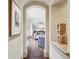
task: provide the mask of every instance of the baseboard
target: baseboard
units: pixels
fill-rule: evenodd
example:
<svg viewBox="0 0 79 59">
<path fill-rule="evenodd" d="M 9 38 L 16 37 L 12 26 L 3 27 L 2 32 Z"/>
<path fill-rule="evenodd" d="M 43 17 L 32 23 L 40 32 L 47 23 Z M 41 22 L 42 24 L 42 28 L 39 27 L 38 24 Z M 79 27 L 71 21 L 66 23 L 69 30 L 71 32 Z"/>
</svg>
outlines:
<svg viewBox="0 0 79 59">
<path fill-rule="evenodd" d="M 27 52 L 24 52 L 23 57 L 27 57 Z"/>
<path fill-rule="evenodd" d="M 23 57 L 22 55 L 20 59 L 23 59 Z"/>
<path fill-rule="evenodd" d="M 44 57 L 49 57 L 49 53 L 46 51 L 44 51 Z"/>
<path fill-rule="evenodd" d="M 50 54 L 49 59 L 54 59 L 53 56 L 52 57 Z"/>
</svg>

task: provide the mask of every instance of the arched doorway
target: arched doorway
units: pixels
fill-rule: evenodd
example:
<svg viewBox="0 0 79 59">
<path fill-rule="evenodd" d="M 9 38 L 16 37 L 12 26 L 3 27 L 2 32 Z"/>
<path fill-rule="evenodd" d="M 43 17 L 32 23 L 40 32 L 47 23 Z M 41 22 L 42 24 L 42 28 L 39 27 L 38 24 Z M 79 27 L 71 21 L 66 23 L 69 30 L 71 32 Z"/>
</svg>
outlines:
<svg viewBox="0 0 79 59">
<path fill-rule="evenodd" d="M 24 5 L 23 10 L 23 19 L 24 17 L 23 23 L 23 27 L 24 31 L 23 29 L 24 33 L 23 32 L 24 39 L 24 43 L 23 41 L 24 45 L 24 50 L 22 51 L 26 52 L 27 47 L 26 46 L 26 42 L 27 38 L 26 40 L 27 36 L 26 31 L 27 33 L 26 29 L 27 31 L 26 24 L 26 20 L 27 22 L 26 17 L 26 13 L 25 13 L 27 8 L 34 5 L 40 6 L 46 9 L 46 26 L 45 24 L 46 30 L 46 34 L 45 39 L 46 37 L 45 43 L 45 47 L 44 52 L 46 55 L 49 51 L 49 46 L 48 48 L 49 44 L 49 9 L 47 5 L 46 4 L 39 1 L 32 1 Z"/>
</svg>

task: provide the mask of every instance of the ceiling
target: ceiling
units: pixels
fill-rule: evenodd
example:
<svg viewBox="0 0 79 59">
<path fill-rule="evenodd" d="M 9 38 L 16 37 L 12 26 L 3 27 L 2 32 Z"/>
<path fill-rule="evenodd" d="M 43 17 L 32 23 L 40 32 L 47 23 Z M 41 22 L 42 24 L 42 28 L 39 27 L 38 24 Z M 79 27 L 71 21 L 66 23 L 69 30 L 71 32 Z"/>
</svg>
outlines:
<svg viewBox="0 0 79 59">
<path fill-rule="evenodd" d="M 55 5 L 60 3 L 64 1 L 67 1 L 65 0 L 54 0 L 52 5 Z"/>
<path fill-rule="evenodd" d="M 17 3 L 21 6 L 23 6 L 27 3 L 31 1 L 40 1 L 48 5 L 55 4 L 59 3 L 60 2 L 65 0 L 16 0 L 14 1 L 19 2 Z"/>
</svg>

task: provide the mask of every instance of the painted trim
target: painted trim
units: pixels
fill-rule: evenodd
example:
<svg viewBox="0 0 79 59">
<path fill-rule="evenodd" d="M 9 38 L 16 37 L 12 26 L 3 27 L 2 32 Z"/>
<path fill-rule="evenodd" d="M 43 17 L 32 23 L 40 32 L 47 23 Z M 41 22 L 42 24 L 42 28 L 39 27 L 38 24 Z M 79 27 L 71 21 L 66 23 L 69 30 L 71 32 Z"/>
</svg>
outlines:
<svg viewBox="0 0 79 59">
<path fill-rule="evenodd" d="M 44 57 L 49 57 L 49 53 L 45 50 L 44 51 Z"/>
<path fill-rule="evenodd" d="M 24 52 L 23 55 L 23 57 L 27 57 L 27 52 Z"/>
</svg>

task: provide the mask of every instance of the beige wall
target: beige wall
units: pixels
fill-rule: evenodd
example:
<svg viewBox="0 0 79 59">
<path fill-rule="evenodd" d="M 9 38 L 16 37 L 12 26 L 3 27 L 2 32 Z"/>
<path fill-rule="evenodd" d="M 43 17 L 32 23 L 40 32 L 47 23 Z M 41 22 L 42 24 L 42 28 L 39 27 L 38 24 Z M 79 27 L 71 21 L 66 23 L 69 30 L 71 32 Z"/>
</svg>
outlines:
<svg viewBox="0 0 79 59">
<path fill-rule="evenodd" d="M 49 43 L 49 53 L 50 59 L 70 59 L 70 57 L 64 54 L 60 51 L 59 50 L 58 48 L 55 48 L 53 43 L 51 43 L 52 42 L 54 42 L 55 41 L 56 43 L 57 39 L 57 34 L 58 36 L 57 31 L 57 24 L 60 23 L 66 23 L 67 25 L 67 34 L 68 38 L 67 36 L 68 43 L 67 47 L 68 45 L 68 53 L 69 51 L 69 44 L 70 46 L 69 39 L 70 41 L 69 34 L 69 8 L 68 10 L 69 6 L 70 5 L 68 5 L 66 0 L 65 1 L 65 2 L 60 3 L 56 5 L 51 5 L 53 6 L 49 8 L 52 10 L 50 10 L 50 14 L 49 14 L 51 18 L 50 19 L 50 25 L 49 23 L 50 27 L 51 28 L 49 28 L 51 32 L 50 35 L 51 41 L 50 39 L 51 42 Z"/>
<path fill-rule="evenodd" d="M 51 40 L 53 41 L 57 41 L 57 24 L 60 23 L 67 23 L 67 18 L 68 20 L 67 13 L 67 3 L 65 2 L 63 3 L 61 3 L 57 5 L 52 6 L 51 11 L 52 11 L 51 14 L 51 33 L 52 31 L 51 36 Z"/>
<path fill-rule="evenodd" d="M 23 54 L 23 20 L 21 20 L 21 25 L 22 23 L 21 28 L 21 34 L 16 36 L 10 37 L 9 38 L 8 46 L 9 45 L 8 47 L 9 51 L 8 49 L 9 55 L 8 53 L 9 57 L 8 55 L 9 59 L 21 59 L 21 57 Z M 15 1 L 17 3 L 18 7 L 20 5 Z"/>
</svg>

